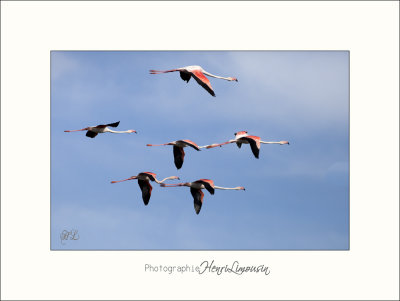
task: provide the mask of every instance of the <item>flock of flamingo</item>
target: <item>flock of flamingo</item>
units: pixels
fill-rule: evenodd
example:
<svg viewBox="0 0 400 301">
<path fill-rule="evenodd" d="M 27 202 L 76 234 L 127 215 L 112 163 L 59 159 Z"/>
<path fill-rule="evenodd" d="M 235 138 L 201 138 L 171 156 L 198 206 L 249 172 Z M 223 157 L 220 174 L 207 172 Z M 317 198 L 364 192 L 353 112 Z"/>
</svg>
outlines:
<svg viewBox="0 0 400 301">
<path fill-rule="evenodd" d="M 160 181 L 156 178 L 156 174 L 151 172 L 142 172 L 137 175 L 123 180 L 113 181 L 110 183 L 116 183 L 131 180 L 137 180 L 142 193 L 142 198 L 145 205 L 149 205 L 152 189 L 150 182 L 155 182 L 162 187 L 181 187 L 185 186 L 189 187 L 194 201 L 194 207 L 196 214 L 199 214 L 202 206 L 204 195 L 201 189 L 205 189 L 213 196 L 215 189 L 228 190 L 245 190 L 245 188 L 240 186 L 231 188 L 215 186 L 213 180 L 207 179 L 200 179 L 193 182 L 180 183 L 176 184 L 164 184 L 166 180 L 180 179 L 176 176 L 170 176 Z M 160 146 L 173 145 L 174 162 L 177 169 L 181 168 L 183 164 L 185 155 L 184 148 L 189 146 L 198 151 L 204 148 L 208 149 L 229 144 L 234 142 L 240 149 L 243 144 L 249 144 L 253 154 L 258 160 L 261 144 L 281 144 L 279 145 L 289 144 L 289 141 L 262 141 L 260 137 L 251 135 L 246 131 L 240 131 L 234 134 L 235 138 L 225 142 L 212 144 L 203 146 L 199 146 L 194 142 L 190 140 L 178 140 L 162 144 L 147 144 L 147 146 Z M 209 80 L 205 75 L 216 78 L 223 79 L 230 81 L 239 81 L 234 77 L 223 77 L 214 75 L 207 72 L 200 66 L 189 66 L 185 67 L 162 71 L 154 70 L 150 70 L 150 74 L 159 74 L 173 72 L 180 72 L 180 76 L 184 81 L 188 82 L 192 76 L 208 93 L 215 97 L 215 94 Z M 112 123 L 86 127 L 78 130 L 67 130 L 63 132 L 87 131 L 86 136 L 94 139 L 99 133 L 138 133 L 134 130 L 116 131 L 109 128 L 112 127 L 118 127 L 120 121 Z"/>
</svg>

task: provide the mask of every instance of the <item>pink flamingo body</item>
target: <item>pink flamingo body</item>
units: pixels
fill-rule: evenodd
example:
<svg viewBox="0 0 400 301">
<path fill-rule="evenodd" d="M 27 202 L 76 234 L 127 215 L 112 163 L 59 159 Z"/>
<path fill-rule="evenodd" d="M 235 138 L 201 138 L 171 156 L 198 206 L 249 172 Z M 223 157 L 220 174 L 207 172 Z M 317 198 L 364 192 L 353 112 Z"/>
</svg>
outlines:
<svg viewBox="0 0 400 301">
<path fill-rule="evenodd" d="M 115 131 L 110 129 L 109 127 L 116 127 L 119 125 L 120 121 L 117 122 L 108 124 L 93 126 L 92 126 L 77 130 L 66 130 L 63 132 L 87 131 L 86 136 L 92 138 L 96 137 L 99 133 L 104 133 L 108 132 L 113 133 L 136 133 L 138 132 L 134 130 L 120 131 Z"/>
<path fill-rule="evenodd" d="M 250 145 L 252 152 L 257 159 L 259 158 L 259 155 L 261 144 L 279 144 L 281 145 L 286 144 L 290 145 L 288 141 L 262 141 L 260 137 L 251 135 L 248 135 L 247 131 L 240 131 L 234 134 L 236 139 L 229 140 L 229 141 L 217 144 L 212 144 L 204 147 L 208 148 L 212 148 L 232 143 L 236 143 L 239 148 L 241 148 L 242 144 L 250 144 Z"/>
<path fill-rule="evenodd" d="M 234 77 L 223 77 L 214 75 L 206 71 L 200 66 L 188 66 L 184 67 L 162 71 L 156 70 L 150 70 L 150 74 L 157 74 L 173 72 L 180 72 L 180 77 L 188 83 L 192 76 L 197 82 L 200 85 L 215 98 L 215 94 L 213 90 L 210 82 L 205 75 L 212 77 L 226 80 L 231 81 L 239 81 Z"/>
<path fill-rule="evenodd" d="M 147 144 L 147 146 L 159 146 L 172 145 L 173 147 L 174 162 L 177 169 L 181 168 L 183 164 L 185 155 L 184 148 L 188 146 L 189 146 L 198 151 L 200 151 L 200 147 L 195 143 L 192 141 L 185 139 L 187 140 L 179 140 L 167 143 L 154 145 L 155 144 Z"/>
<path fill-rule="evenodd" d="M 199 179 L 199 180 L 192 182 L 173 184 L 161 184 L 161 187 L 176 187 L 185 186 L 190 187 L 190 189 L 194 202 L 194 207 L 196 214 L 199 214 L 202 206 L 204 195 L 204 194 L 201 189 L 205 189 L 212 195 L 213 195 L 215 191 L 215 189 L 227 190 L 245 190 L 245 188 L 243 187 L 235 187 L 231 188 L 215 186 L 213 180 L 207 179 Z"/>
<path fill-rule="evenodd" d="M 137 175 L 138 176 L 133 176 L 129 178 L 123 180 L 115 181 L 111 181 L 111 183 L 116 183 L 131 180 L 138 180 L 138 184 L 142 192 L 142 198 L 145 205 L 147 206 L 149 202 L 151 196 L 152 188 L 150 181 L 153 181 L 159 184 L 161 184 L 165 181 L 171 179 L 179 179 L 179 177 L 175 176 L 168 177 L 160 181 L 156 179 L 156 174 L 151 172 L 142 172 Z"/>
</svg>

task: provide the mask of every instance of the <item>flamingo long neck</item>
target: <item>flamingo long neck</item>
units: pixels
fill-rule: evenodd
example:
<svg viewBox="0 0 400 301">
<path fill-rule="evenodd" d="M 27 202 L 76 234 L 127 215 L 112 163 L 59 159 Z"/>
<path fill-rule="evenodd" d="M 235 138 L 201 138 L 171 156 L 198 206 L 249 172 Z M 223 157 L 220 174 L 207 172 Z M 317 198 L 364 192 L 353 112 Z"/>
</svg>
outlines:
<svg viewBox="0 0 400 301">
<path fill-rule="evenodd" d="M 223 77 L 215 75 L 214 75 L 208 72 L 203 70 L 203 73 L 211 77 L 222 79 L 226 80 L 230 80 L 231 79 L 227 77 Z"/>
<path fill-rule="evenodd" d="M 213 144 L 201 146 L 198 146 L 199 149 L 206 148 L 212 148 L 220 145 L 215 143 Z"/>
<path fill-rule="evenodd" d="M 162 184 L 162 187 L 178 187 L 185 186 L 185 183 L 179 183 L 175 184 Z"/>
<path fill-rule="evenodd" d="M 268 141 L 260 141 L 260 143 L 267 144 L 280 144 L 280 142 L 276 142 L 270 141 L 266 142 Z"/>
<path fill-rule="evenodd" d="M 155 178 L 156 183 L 160 184 L 167 180 L 172 179 L 176 179 L 176 177 L 175 176 L 171 176 L 169 177 L 162 179 L 164 180 L 159 181 L 156 179 Z"/>
<path fill-rule="evenodd" d="M 232 140 L 229 140 L 229 141 L 217 144 L 213 144 L 204 146 L 205 147 L 209 149 L 209 148 L 213 148 L 219 146 L 225 145 L 231 143 L 236 142 L 236 139 Z"/>
<path fill-rule="evenodd" d="M 260 141 L 260 143 L 267 144 L 289 144 L 288 142 L 284 141 Z"/>
<path fill-rule="evenodd" d="M 224 187 L 214 186 L 214 189 L 229 190 L 243 190 L 243 187 L 238 187 L 230 188 Z"/>
<path fill-rule="evenodd" d="M 132 133 L 133 131 L 134 130 L 119 131 L 115 131 L 110 129 L 106 129 L 106 132 L 115 133 Z"/>
</svg>

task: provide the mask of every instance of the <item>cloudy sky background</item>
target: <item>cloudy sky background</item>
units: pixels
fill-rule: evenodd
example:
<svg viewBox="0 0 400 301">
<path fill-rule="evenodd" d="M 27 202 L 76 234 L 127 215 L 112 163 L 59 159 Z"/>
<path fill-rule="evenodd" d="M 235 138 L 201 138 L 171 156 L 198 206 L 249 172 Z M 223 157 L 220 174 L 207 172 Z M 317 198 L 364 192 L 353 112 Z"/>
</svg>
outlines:
<svg viewBox="0 0 400 301">
<path fill-rule="evenodd" d="M 344 249 L 349 248 L 349 143 L 349 52 L 272 52 L 53 52 L 51 57 L 51 249 Z M 205 178 L 214 179 L 215 185 L 227 187 L 244 186 L 246 191 L 217 191 L 212 197 L 206 190 L 200 215 L 195 214 L 192 197 L 188 187 L 162 188 L 154 183 L 149 206 L 144 206 L 137 180 L 110 185 L 111 180 L 124 179 L 143 171 L 155 172 L 160 179 L 177 174 L 184 182 Z M 174 166 L 171 146 L 147 147 L 147 143 L 164 143 L 180 139 L 189 139 L 200 145 L 226 141 L 238 130 L 245 130 L 265 141 L 289 140 L 291 145 L 261 145 L 260 159 L 254 159 L 248 144 L 239 149 L 234 144 L 198 152 L 187 148 L 184 166 L 178 171 Z M 216 97 L 210 95 L 192 79 L 188 84 L 180 79 L 179 73 L 150 75 L 148 69 L 164 70 L 189 65 L 200 65 L 212 74 L 238 77 L 239 83 L 210 78 Z M 135 129 L 139 134 L 100 134 L 94 139 L 87 138 L 84 132 L 66 133 L 62 131 L 121 120 L 118 130 Z M 60 232 L 73 229 L 79 230 L 80 239 L 61 244 Z"/>
</svg>

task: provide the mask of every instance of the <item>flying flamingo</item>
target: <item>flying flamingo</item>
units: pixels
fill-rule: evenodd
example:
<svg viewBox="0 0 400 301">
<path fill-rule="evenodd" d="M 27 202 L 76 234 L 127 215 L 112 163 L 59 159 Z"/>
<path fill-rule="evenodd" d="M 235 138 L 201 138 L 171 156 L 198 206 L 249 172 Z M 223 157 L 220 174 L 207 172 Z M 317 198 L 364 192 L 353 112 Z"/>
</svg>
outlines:
<svg viewBox="0 0 400 301">
<path fill-rule="evenodd" d="M 239 81 L 234 77 L 224 77 L 213 75 L 206 71 L 200 66 L 188 66 L 184 67 L 162 71 L 154 70 L 150 70 L 150 74 L 158 74 L 179 71 L 181 79 L 188 83 L 192 76 L 197 82 L 200 85 L 206 90 L 213 96 L 215 97 L 215 94 L 213 90 L 209 80 L 205 75 L 212 77 L 226 80 L 231 81 Z"/>
<path fill-rule="evenodd" d="M 111 181 L 111 183 L 116 183 L 125 181 L 130 180 L 136 180 L 137 178 L 139 186 L 142 192 L 142 198 L 145 205 L 147 206 L 149 202 L 151 196 L 152 188 L 150 181 L 154 181 L 159 184 L 161 184 L 165 181 L 171 179 L 178 179 L 179 181 L 179 177 L 175 176 L 171 176 L 164 179 L 160 181 L 156 179 L 156 174 L 149 172 L 142 172 L 137 175 L 138 176 L 133 176 L 129 178 L 123 180 L 115 181 Z"/>
<path fill-rule="evenodd" d="M 92 126 L 77 130 L 65 130 L 64 132 L 86 131 L 87 131 L 86 136 L 92 138 L 96 137 L 99 133 L 103 133 L 107 132 L 114 133 L 136 133 L 138 132 L 134 130 L 118 131 L 111 130 L 109 127 L 116 127 L 119 125 L 120 121 L 114 123 L 102 125 Z"/>
<path fill-rule="evenodd" d="M 287 141 L 280 141 L 276 142 L 272 141 L 261 141 L 260 137 L 256 136 L 248 135 L 248 131 L 238 131 L 240 132 L 234 133 L 235 137 L 235 139 L 230 140 L 226 142 L 218 144 L 212 144 L 204 147 L 208 148 L 207 149 L 216 147 L 231 143 L 236 143 L 240 149 L 242 144 L 250 144 L 251 149 L 254 155 L 258 160 L 259 156 L 260 146 L 261 144 L 278 144 L 282 145 L 285 144 L 289 144 L 289 142 Z"/>
<path fill-rule="evenodd" d="M 200 211 L 202 206 L 203 200 L 204 195 L 201 189 L 206 189 L 209 193 L 213 195 L 215 189 L 228 190 L 245 190 L 245 188 L 243 187 L 226 188 L 224 187 L 215 186 L 213 180 L 207 179 L 202 179 L 192 182 L 173 184 L 161 184 L 161 187 L 174 187 L 185 186 L 190 187 L 190 190 L 193 197 L 194 203 L 194 208 L 197 215 Z"/>
<path fill-rule="evenodd" d="M 173 145 L 173 149 L 174 161 L 176 168 L 179 169 L 182 167 L 184 161 L 185 153 L 183 148 L 189 146 L 193 148 L 198 151 L 200 151 L 200 148 L 204 148 L 189 140 L 178 140 L 176 141 L 175 141 L 163 144 L 156 144 L 158 145 L 151 144 L 147 144 L 147 146 L 158 146 Z"/>
</svg>

